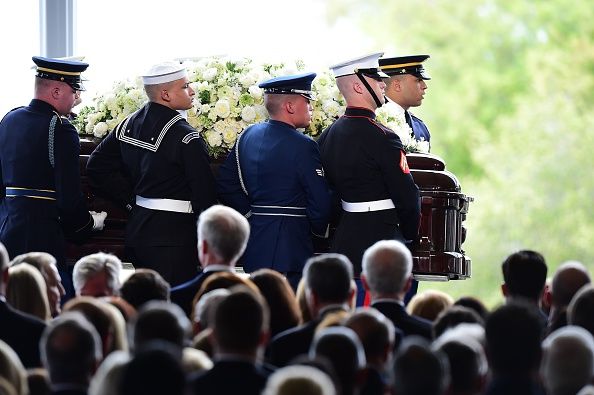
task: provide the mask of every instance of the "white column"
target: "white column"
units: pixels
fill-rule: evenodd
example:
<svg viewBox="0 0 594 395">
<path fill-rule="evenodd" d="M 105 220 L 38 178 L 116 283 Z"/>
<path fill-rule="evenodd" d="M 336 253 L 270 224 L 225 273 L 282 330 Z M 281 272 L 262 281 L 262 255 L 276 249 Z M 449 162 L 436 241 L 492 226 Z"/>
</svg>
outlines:
<svg viewBox="0 0 594 395">
<path fill-rule="evenodd" d="M 39 0 L 40 20 L 40 44 L 41 56 L 52 57 L 64 57 L 73 55 L 74 45 L 75 15 L 75 0 Z"/>
</svg>

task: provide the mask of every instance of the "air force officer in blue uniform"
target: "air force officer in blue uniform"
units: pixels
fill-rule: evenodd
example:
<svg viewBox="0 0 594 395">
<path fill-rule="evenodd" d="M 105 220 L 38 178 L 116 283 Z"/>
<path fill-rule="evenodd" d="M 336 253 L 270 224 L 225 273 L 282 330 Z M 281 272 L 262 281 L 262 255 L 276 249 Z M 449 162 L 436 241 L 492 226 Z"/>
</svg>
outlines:
<svg viewBox="0 0 594 395">
<path fill-rule="evenodd" d="M 416 107 L 420 106 L 424 97 L 427 87 L 426 80 L 432 79 L 424 68 L 422 64 L 425 60 L 429 58 L 429 55 L 414 55 L 412 56 L 386 58 L 379 58 L 379 64 L 382 71 L 390 77 L 385 80 L 386 85 L 385 94 L 388 100 L 384 106 L 392 106 L 396 108 L 398 112 L 403 112 L 407 123 L 411 127 L 415 140 L 424 141 L 430 142 L 430 133 L 427 127 L 421 119 L 412 114 L 409 110 L 412 107 Z"/>
<path fill-rule="evenodd" d="M 313 255 L 312 233 L 323 237 L 327 232 L 328 219 L 331 205 L 329 193 L 316 142 L 296 129 L 308 126 L 311 120 L 311 85 L 316 73 L 279 77 L 259 84 L 264 90 L 264 101 L 270 116 L 268 121 L 248 127 L 239 137 L 233 149 L 219 170 L 218 181 L 219 200 L 250 218 L 251 234 L 242 262 L 245 272 L 251 272 L 260 268 L 271 268 L 285 274 L 295 288 L 306 260 Z"/>
<path fill-rule="evenodd" d="M 81 74 L 89 65 L 78 61 L 32 57 L 37 69 L 34 98 L 28 106 L 15 109 L 8 113 L 0 123 L 0 241 L 4 243 L 10 255 L 14 256 L 33 251 L 48 252 L 56 258 L 61 271 L 65 270 L 64 232 L 80 236 L 86 235 L 92 229 L 102 229 L 106 213 L 89 213 L 80 188 L 79 167 L 79 140 L 77 132 L 66 117 L 84 88 L 81 83 Z M 68 281 L 68 276 L 62 276 Z"/>
</svg>

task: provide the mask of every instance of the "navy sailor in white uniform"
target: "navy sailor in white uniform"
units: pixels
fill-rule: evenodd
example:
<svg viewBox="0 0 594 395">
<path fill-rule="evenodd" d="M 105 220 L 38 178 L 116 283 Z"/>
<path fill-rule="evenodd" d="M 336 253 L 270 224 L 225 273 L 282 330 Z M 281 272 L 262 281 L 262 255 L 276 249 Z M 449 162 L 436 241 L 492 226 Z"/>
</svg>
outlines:
<svg viewBox="0 0 594 395">
<path fill-rule="evenodd" d="M 312 234 L 324 237 L 327 233 L 331 204 L 331 197 L 324 175 L 318 146 L 314 140 L 297 130 L 308 126 L 311 120 L 311 85 L 316 73 L 278 77 L 261 83 L 259 87 L 264 89 L 264 101 L 270 116 L 268 121 L 248 127 L 239 137 L 233 149 L 219 170 L 217 182 L 219 200 L 248 217 L 251 228 L 250 238 L 241 262 L 246 272 L 252 272 L 261 268 L 271 268 L 284 274 L 295 289 L 299 280 L 305 261 L 313 255 Z"/>
<path fill-rule="evenodd" d="M 130 211 L 126 232 L 126 258 L 137 267 L 145 267 L 157 270 L 173 287 L 195 277 L 199 268 L 196 221 L 202 211 L 216 203 L 216 185 L 211 171 L 205 143 L 196 130 L 177 111 L 191 109 L 194 93 L 190 86 L 186 69 L 177 62 L 155 65 L 143 77 L 144 88 L 150 101 L 142 108 L 125 119 L 106 137 L 90 156 L 87 166 L 89 181 L 96 193 L 111 198 Z"/>
</svg>

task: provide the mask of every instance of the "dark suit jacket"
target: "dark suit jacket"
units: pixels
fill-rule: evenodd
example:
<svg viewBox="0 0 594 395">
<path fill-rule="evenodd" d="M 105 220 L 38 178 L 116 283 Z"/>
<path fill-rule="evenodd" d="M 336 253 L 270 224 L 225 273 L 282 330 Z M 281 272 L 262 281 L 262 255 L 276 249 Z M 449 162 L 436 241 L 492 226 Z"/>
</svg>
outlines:
<svg viewBox="0 0 594 395">
<path fill-rule="evenodd" d="M 268 373 L 259 366 L 247 361 L 239 360 L 222 360 L 216 362 L 211 370 L 197 374 L 190 379 L 191 394 L 202 395 L 220 395 L 225 394 L 260 395 L 266 384 L 268 377 Z"/>
<path fill-rule="evenodd" d="M 396 327 L 403 331 L 405 336 L 414 335 L 418 335 L 424 337 L 429 340 L 432 340 L 432 326 L 431 322 L 422 318 L 409 315 L 406 311 L 404 306 L 396 301 L 379 301 L 371 304 L 371 307 L 374 307 L 391 320 Z"/>
<path fill-rule="evenodd" d="M 278 334 L 272 339 L 267 349 L 267 362 L 274 366 L 279 367 L 285 366 L 294 358 L 302 354 L 307 354 L 314 337 L 316 327 L 320 323 L 321 319 L 316 319 L 298 327 L 289 329 Z"/>
<path fill-rule="evenodd" d="M 7 304 L 6 301 L 0 299 L 0 338 L 15 350 L 25 368 L 41 367 L 39 347 L 39 343 L 42 333 L 46 326 L 44 322 L 32 316 L 17 311 Z"/>
<path fill-rule="evenodd" d="M 206 279 L 211 275 L 219 271 L 214 271 L 202 272 L 191 280 L 171 288 L 170 295 L 170 300 L 182 308 L 188 317 L 191 316 L 193 308 L 192 302 L 196 294 Z"/>
</svg>

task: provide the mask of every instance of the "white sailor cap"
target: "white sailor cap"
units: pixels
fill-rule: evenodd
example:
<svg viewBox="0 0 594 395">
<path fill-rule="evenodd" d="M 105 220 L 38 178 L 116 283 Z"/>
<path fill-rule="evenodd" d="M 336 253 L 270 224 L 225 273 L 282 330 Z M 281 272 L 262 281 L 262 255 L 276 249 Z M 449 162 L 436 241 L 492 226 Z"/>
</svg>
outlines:
<svg viewBox="0 0 594 395">
<path fill-rule="evenodd" d="M 153 66 L 146 72 L 142 75 L 143 85 L 155 85 L 174 81 L 188 76 L 187 70 L 182 64 L 174 62 L 165 62 Z"/>
<path fill-rule="evenodd" d="M 387 78 L 388 76 L 380 70 L 378 59 L 383 56 L 383 52 L 380 52 L 360 57 L 344 62 L 335 65 L 330 67 L 335 76 L 338 77 L 359 73 L 374 78 Z"/>
</svg>

